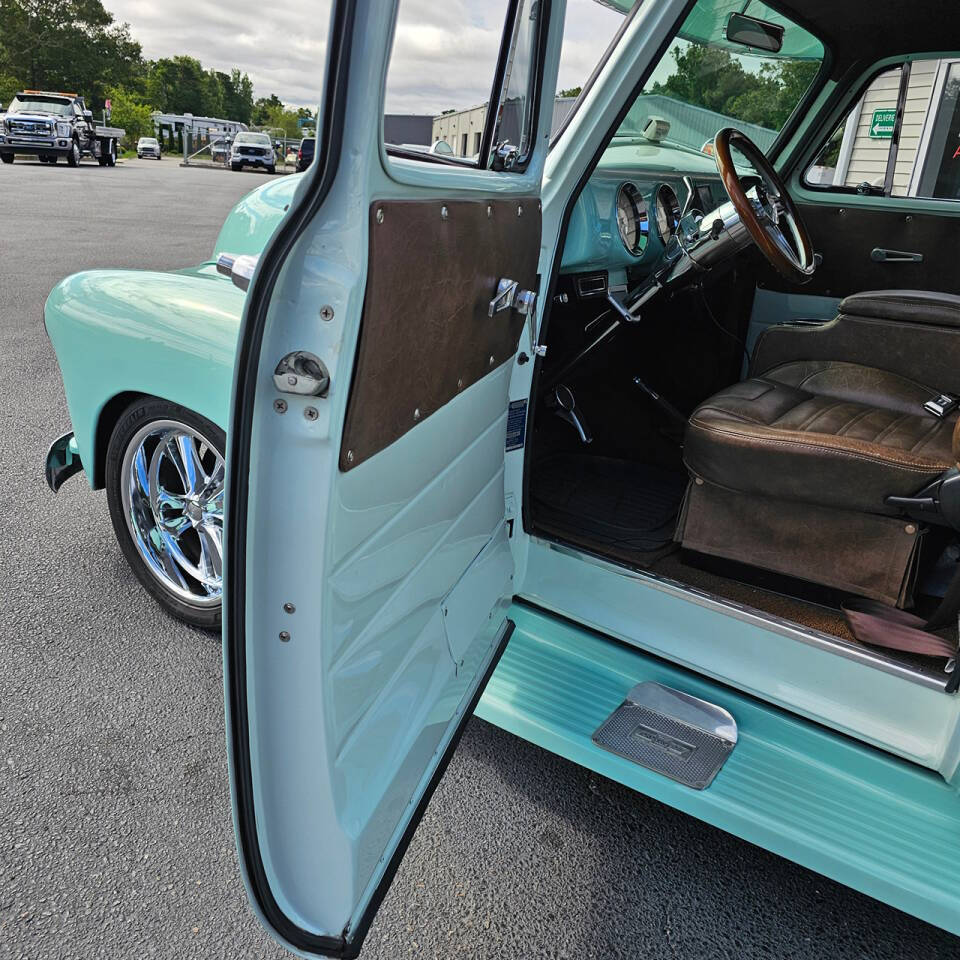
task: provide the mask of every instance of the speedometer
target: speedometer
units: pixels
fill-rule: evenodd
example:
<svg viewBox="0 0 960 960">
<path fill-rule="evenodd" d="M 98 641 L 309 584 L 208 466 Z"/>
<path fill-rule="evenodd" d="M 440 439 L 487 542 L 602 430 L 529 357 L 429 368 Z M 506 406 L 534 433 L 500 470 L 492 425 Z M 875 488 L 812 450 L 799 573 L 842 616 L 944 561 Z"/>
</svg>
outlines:
<svg viewBox="0 0 960 960">
<path fill-rule="evenodd" d="M 648 231 L 648 218 L 646 204 L 636 186 L 631 183 L 624 183 L 620 188 L 617 195 L 616 210 L 618 230 L 624 246 L 630 253 L 638 256 L 642 254 L 646 246 Z"/>
<path fill-rule="evenodd" d="M 679 226 L 681 210 L 678 198 L 673 189 L 668 184 L 661 184 L 656 193 L 655 204 L 655 209 L 658 229 L 662 240 L 666 243 L 674 236 Z"/>
</svg>

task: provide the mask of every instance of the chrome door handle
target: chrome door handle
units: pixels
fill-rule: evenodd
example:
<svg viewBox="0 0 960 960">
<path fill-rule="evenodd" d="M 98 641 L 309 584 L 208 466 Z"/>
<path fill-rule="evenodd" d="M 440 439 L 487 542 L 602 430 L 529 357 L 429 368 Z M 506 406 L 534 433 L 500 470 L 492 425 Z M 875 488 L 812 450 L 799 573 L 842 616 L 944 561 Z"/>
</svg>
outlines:
<svg viewBox="0 0 960 960">
<path fill-rule="evenodd" d="M 916 253 L 887 249 L 876 247 L 871 252 L 870 257 L 874 262 L 907 263 L 918 263 L 923 261 L 924 257 L 923 253 Z"/>
</svg>

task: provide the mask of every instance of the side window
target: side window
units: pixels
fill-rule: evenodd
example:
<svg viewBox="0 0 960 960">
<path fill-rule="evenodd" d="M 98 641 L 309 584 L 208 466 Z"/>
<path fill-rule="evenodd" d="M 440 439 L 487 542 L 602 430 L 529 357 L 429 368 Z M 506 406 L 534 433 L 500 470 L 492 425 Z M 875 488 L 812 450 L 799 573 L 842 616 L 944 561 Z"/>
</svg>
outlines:
<svg viewBox="0 0 960 960">
<path fill-rule="evenodd" d="M 808 187 L 870 195 L 960 200 L 960 111 L 957 104 L 960 85 L 960 61 L 951 59 L 919 60 L 881 72 L 869 84 L 861 97 L 823 146 L 803 176 Z"/>
<path fill-rule="evenodd" d="M 471 6 L 469 18 L 459 5 L 424 4 L 411 0 L 401 0 L 387 75 L 382 136 L 389 152 L 409 157 L 430 155 L 431 159 L 482 167 L 494 166 L 508 168 L 522 165 L 531 146 L 534 118 L 534 94 L 541 35 L 541 3 L 536 0 L 518 0 L 514 19 L 508 0 L 496 0 Z"/>
</svg>

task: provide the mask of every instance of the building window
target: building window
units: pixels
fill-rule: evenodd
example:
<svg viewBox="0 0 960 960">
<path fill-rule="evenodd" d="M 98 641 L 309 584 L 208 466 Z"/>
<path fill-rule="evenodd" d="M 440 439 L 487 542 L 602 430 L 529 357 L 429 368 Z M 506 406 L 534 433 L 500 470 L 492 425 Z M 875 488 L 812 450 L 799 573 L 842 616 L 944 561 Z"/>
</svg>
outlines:
<svg viewBox="0 0 960 960">
<path fill-rule="evenodd" d="M 460 156 L 466 156 L 468 152 L 468 133 L 463 133 L 461 139 L 461 145 Z"/>
</svg>

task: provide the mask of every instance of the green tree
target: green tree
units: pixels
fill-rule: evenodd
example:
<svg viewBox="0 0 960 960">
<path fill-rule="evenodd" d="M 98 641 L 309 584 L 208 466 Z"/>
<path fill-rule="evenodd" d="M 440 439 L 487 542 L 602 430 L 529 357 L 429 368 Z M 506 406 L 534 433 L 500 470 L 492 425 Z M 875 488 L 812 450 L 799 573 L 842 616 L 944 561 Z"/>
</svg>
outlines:
<svg viewBox="0 0 960 960">
<path fill-rule="evenodd" d="M 582 86 L 576 86 L 559 91 L 558 97 L 569 98 L 575 98 L 579 96 L 582 91 Z"/>
<path fill-rule="evenodd" d="M 1 0 L 0 5 L 0 74 L 18 81 L 27 87 L 75 91 L 85 96 L 91 109 L 100 109 L 106 90 L 113 86 L 130 84 L 142 70 L 141 47 L 131 36 L 129 24 L 117 24 L 100 0 Z"/>
<path fill-rule="evenodd" d="M 256 100 L 252 109 L 251 120 L 254 125 L 261 126 L 267 125 L 270 121 L 271 115 L 283 110 L 284 106 L 281 100 L 274 93 L 268 98 L 260 98 Z"/>
<path fill-rule="evenodd" d="M 138 139 L 143 136 L 151 136 L 155 133 L 151 107 L 142 103 L 128 91 L 119 87 L 109 89 L 107 93 L 112 102 L 111 124 L 123 128 L 125 132 L 124 143 L 129 148 L 134 147 Z"/>
<path fill-rule="evenodd" d="M 7 74 L 0 73 L 0 104 L 5 106 L 15 94 L 25 87 L 17 78 Z"/>
<path fill-rule="evenodd" d="M 250 124 L 252 118 L 254 104 L 252 83 L 248 75 L 241 72 L 238 68 L 234 68 L 229 75 L 220 74 L 223 97 L 223 116 L 227 119 Z"/>
<path fill-rule="evenodd" d="M 819 67 L 819 61 L 787 61 L 767 62 L 756 72 L 747 72 L 738 59 L 724 49 L 696 43 L 685 46 L 676 46 L 671 52 L 675 62 L 675 71 L 666 81 L 655 83 L 651 92 L 668 96 L 688 104 L 701 106 L 734 119 L 780 130 L 812 82 Z"/>
</svg>

